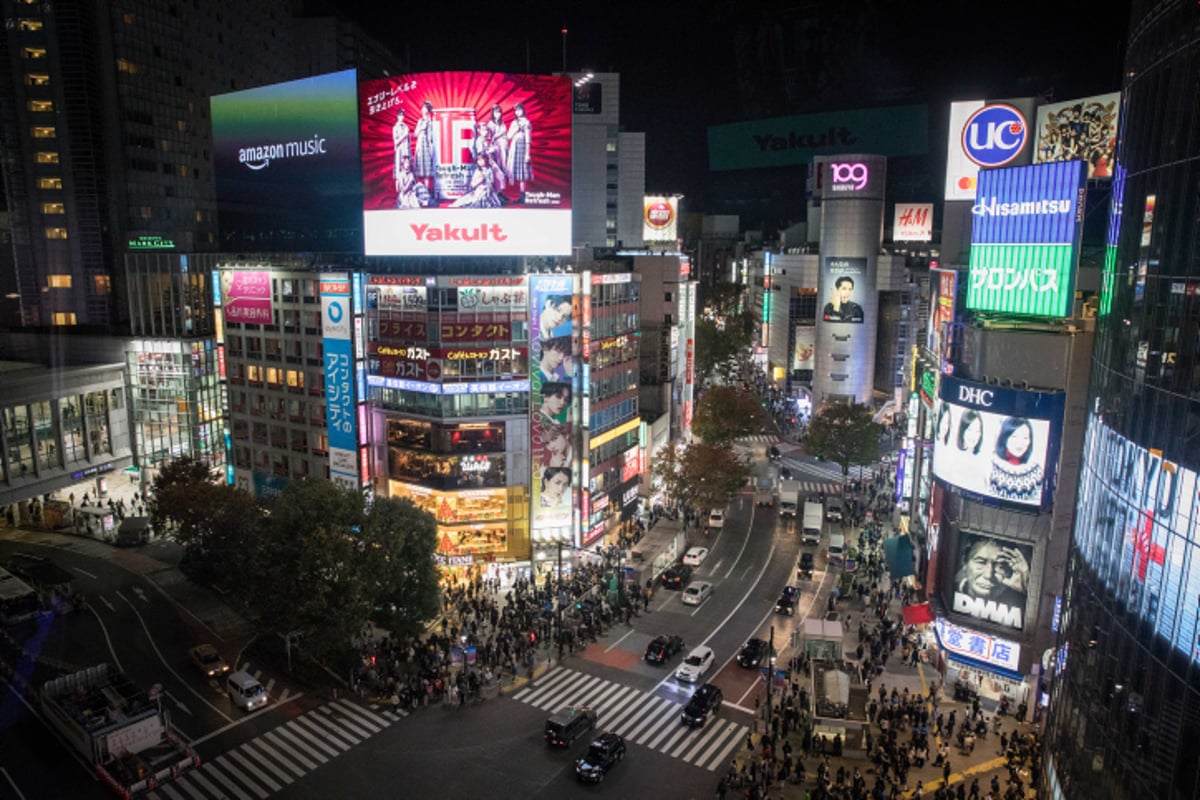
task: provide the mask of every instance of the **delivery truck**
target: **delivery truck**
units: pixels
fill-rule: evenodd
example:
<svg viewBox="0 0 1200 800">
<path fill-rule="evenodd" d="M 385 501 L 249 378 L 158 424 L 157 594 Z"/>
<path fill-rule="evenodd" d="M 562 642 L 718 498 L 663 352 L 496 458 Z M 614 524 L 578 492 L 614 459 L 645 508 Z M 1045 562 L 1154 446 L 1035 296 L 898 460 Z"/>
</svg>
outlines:
<svg viewBox="0 0 1200 800">
<path fill-rule="evenodd" d="M 779 512 L 781 518 L 795 518 L 798 513 L 800 486 L 798 481 L 790 480 L 785 480 L 780 482 L 779 491 Z"/>
</svg>

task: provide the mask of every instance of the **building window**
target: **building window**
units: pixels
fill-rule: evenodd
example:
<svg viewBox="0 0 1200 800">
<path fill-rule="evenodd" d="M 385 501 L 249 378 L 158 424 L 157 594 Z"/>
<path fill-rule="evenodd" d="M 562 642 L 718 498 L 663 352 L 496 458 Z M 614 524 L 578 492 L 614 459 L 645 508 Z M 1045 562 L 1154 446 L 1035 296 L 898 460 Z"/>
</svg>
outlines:
<svg viewBox="0 0 1200 800">
<path fill-rule="evenodd" d="M 43 22 L 35 19 L 21 19 L 18 23 L 19 30 L 24 31 L 38 31 L 43 29 Z"/>
<path fill-rule="evenodd" d="M 109 294 L 111 291 L 111 276 L 105 275 L 93 275 L 94 291 L 98 294 Z"/>
<path fill-rule="evenodd" d="M 55 312 L 52 316 L 52 324 L 58 326 L 72 326 L 76 324 L 76 315 L 72 312 Z"/>
<path fill-rule="evenodd" d="M 45 230 L 45 237 L 48 239 L 67 239 L 68 237 L 66 227 L 47 227 Z"/>
<path fill-rule="evenodd" d="M 63 188 L 62 179 L 58 177 L 42 177 L 38 179 L 38 188 L 45 190 L 60 190 Z"/>
<path fill-rule="evenodd" d="M 134 24 L 134 15 L 130 13 L 126 13 L 122 17 L 123 24 L 130 25 Z"/>
<path fill-rule="evenodd" d="M 41 59 L 46 57 L 46 49 L 42 47 L 25 46 L 27 47 L 22 48 L 22 57 L 26 59 Z"/>
<path fill-rule="evenodd" d="M 117 61 L 117 67 L 119 72 L 123 72 L 129 74 L 137 74 L 140 70 L 140 66 L 136 63 L 120 57 Z"/>
<path fill-rule="evenodd" d="M 25 85 L 31 87 L 42 87 L 50 85 L 50 77 L 48 74 L 34 73 L 29 73 L 25 75 Z"/>
<path fill-rule="evenodd" d="M 53 102 L 50 100 L 46 100 L 30 99 L 27 104 L 28 110 L 32 112 L 53 112 Z"/>
<path fill-rule="evenodd" d="M 72 276 L 69 274 L 53 274 L 48 276 L 47 283 L 48 287 L 53 288 L 59 288 L 68 289 L 72 287 Z"/>
<path fill-rule="evenodd" d="M 149 220 L 153 218 L 153 208 L 144 206 L 139 208 L 139 215 L 141 219 L 145 220 Z"/>
<path fill-rule="evenodd" d="M 48 215 L 53 214 L 65 214 L 65 207 L 63 202 L 46 202 L 41 204 L 41 212 Z"/>
<path fill-rule="evenodd" d="M 36 163 L 41 164 L 59 164 L 59 155 L 57 152 L 45 151 L 39 151 L 36 155 Z"/>
<path fill-rule="evenodd" d="M 53 126 L 33 126 L 31 129 L 32 136 L 37 139 L 54 138 L 56 135 L 56 128 Z"/>
</svg>

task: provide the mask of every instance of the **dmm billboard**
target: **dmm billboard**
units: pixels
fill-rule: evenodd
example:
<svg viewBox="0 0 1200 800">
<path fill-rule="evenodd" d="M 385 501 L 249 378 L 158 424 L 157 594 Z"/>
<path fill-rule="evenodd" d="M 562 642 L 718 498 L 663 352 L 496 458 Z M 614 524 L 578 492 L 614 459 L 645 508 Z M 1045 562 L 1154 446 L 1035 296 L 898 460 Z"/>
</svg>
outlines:
<svg viewBox="0 0 1200 800">
<path fill-rule="evenodd" d="M 572 89 L 570 78 L 478 72 L 417 73 L 362 83 L 359 88 L 362 148 L 364 242 L 366 255 L 566 255 L 571 253 L 571 145 Z"/>
</svg>

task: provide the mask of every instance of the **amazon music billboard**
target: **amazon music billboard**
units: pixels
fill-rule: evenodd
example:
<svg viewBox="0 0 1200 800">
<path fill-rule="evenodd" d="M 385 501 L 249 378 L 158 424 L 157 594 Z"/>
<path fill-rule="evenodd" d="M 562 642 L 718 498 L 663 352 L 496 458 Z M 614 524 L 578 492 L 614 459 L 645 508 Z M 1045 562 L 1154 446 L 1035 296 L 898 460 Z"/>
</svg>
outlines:
<svg viewBox="0 0 1200 800">
<path fill-rule="evenodd" d="M 571 158 L 572 84 L 568 77 L 472 72 L 442 72 L 404 75 L 361 83 L 359 89 L 364 241 L 366 255 L 569 255 L 571 251 Z"/>
</svg>

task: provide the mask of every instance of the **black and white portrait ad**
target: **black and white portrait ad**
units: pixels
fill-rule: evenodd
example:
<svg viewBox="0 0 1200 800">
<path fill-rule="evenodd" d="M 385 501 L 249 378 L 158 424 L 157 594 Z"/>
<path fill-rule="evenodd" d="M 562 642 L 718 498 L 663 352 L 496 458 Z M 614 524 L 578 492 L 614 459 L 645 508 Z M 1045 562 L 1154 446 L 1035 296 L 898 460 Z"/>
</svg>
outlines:
<svg viewBox="0 0 1200 800">
<path fill-rule="evenodd" d="M 958 537 L 958 559 L 951 589 L 953 611 L 980 620 L 1018 630 L 1023 630 L 1027 604 L 1034 548 L 1032 544 L 1014 541 L 988 534 L 962 531 Z"/>
</svg>

